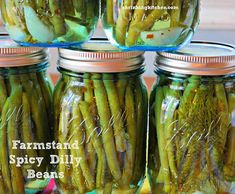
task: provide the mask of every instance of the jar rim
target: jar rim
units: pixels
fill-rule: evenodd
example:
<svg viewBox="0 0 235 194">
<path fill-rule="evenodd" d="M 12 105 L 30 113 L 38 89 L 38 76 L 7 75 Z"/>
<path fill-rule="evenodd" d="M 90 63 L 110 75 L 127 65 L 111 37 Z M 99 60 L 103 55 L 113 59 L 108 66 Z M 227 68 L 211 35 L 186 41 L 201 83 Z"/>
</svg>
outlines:
<svg viewBox="0 0 235 194">
<path fill-rule="evenodd" d="M 144 58 L 143 56 L 144 52 L 136 51 L 123 52 L 114 46 L 113 47 L 107 39 L 95 38 L 97 39 L 92 39 L 83 45 L 79 48 L 59 48 L 59 59 L 58 63 L 59 67 L 73 71 L 78 72 L 94 72 L 98 73 L 107 72 L 126 72 L 130 71 L 135 70 L 144 66 Z"/>
<path fill-rule="evenodd" d="M 48 61 L 48 49 L 36 47 L 24 47 L 20 46 L 13 41 L 12 41 L 8 35 L 5 35 L 1 34 L 0 37 L 0 67 L 18 67 L 29 66 L 37 64 L 44 63 Z"/>
<path fill-rule="evenodd" d="M 162 52 L 158 53 L 158 55 L 155 66 L 160 69 L 167 71 L 185 74 L 200 75 L 226 75 L 235 73 L 235 47 L 232 45 L 222 43 L 214 42 L 196 41 L 192 41 L 190 45 L 178 51 L 170 52 Z"/>
</svg>

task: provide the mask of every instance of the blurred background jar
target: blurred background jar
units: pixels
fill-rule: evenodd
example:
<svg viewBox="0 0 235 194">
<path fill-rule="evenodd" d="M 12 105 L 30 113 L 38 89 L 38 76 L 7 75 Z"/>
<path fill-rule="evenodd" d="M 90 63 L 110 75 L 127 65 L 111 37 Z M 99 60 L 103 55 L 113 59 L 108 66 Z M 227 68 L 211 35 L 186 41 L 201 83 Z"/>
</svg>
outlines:
<svg viewBox="0 0 235 194">
<path fill-rule="evenodd" d="M 7 37 L 0 36 L 0 91 L 1 95 L 0 102 L 0 115 L 1 119 L 0 142 L 1 151 L 0 152 L 1 174 L 0 193 L 11 194 L 35 193 L 44 189 L 47 185 L 50 179 L 48 178 L 43 179 L 29 178 L 29 170 L 36 172 L 43 173 L 49 171 L 49 159 L 50 151 L 46 150 L 40 150 L 18 147 L 15 150 L 13 142 L 18 141 L 25 144 L 42 143 L 50 142 L 52 133 L 52 112 L 51 108 L 52 100 L 52 85 L 50 80 L 47 75 L 46 71 L 48 67 L 47 55 L 47 51 L 45 50 L 33 47 L 31 48 L 19 47 Z M 22 165 L 18 166 L 15 162 L 20 157 L 28 158 L 43 157 L 41 165 L 31 164 L 25 161 Z"/>
<path fill-rule="evenodd" d="M 102 0 L 103 24 L 107 36 L 113 44 L 125 50 L 152 50 L 156 51 L 171 50 L 175 50 L 189 43 L 199 23 L 199 0 L 164 0 L 160 1 L 156 0 L 124 0 L 122 1 Z"/>
<path fill-rule="evenodd" d="M 152 90 L 150 100 L 150 124 L 149 147 L 148 172 L 152 193 L 208 193 L 212 194 L 223 193 L 235 193 L 235 121 L 235 49 L 233 46 L 217 43 L 193 42 L 190 46 L 176 52 L 168 53 L 159 53 L 156 64 L 156 73 L 158 78 Z"/>
<path fill-rule="evenodd" d="M 88 40 L 92 35 L 99 17 L 99 0 L 61 0 L 63 1 L 55 0 L 45 1 L 41 0 L 35 1 L 24 1 L 4 0 L 0 2 L 1 6 L 1 15 L 7 31 L 13 40 L 24 46 L 32 46 L 55 47 L 78 45 Z"/>
<path fill-rule="evenodd" d="M 54 94 L 54 105 L 55 121 L 56 141 L 63 143 L 78 144 L 78 149 L 58 150 L 58 156 L 64 158 L 66 154 L 80 159 L 78 164 L 66 165 L 59 163 L 57 167 L 57 172 L 62 172 L 65 176 L 56 180 L 58 189 L 63 193 L 73 193 L 77 192 L 84 193 L 94 192 L 101 193 L 134 193 L 138 191 L 143 184 L 145 174 L 146 158 L 146 144 L 148 103 L 147 90 L 142 77 L 144 70 L 144 61 L 142 52 L 121 52 L 107 42 L 99 40 L 89 42 L 83 46 L 83 50 L 79 50 L 59 49 L 60 56 L 58 69 L 61 73 L 61 77 L 57 83 Z"/>
</svg>

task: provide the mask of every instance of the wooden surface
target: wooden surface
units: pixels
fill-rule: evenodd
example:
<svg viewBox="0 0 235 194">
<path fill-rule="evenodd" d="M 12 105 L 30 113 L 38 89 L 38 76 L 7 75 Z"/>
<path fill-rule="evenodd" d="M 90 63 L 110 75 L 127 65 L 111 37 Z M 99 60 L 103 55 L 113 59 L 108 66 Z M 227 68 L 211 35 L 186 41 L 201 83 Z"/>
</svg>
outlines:
<svg viewBox="0 0 235 194">
<path fill-rule="evenodd" d="M 151 77 L 144 77 L 145 82 L 148 88 L 149 93 L 151 89 L 154 82 L 155 78 Z M 144 184 L 144 185 L 142 189 L 141 194 L 149 194 L 150 192 L 149 183 L 148 185 L 147 177 Z M 58 75 L 51 75 L 51 77 L 53 81 L 53 83 L 56 83 L 57 79 L 58 79 Z"/>
</svg>

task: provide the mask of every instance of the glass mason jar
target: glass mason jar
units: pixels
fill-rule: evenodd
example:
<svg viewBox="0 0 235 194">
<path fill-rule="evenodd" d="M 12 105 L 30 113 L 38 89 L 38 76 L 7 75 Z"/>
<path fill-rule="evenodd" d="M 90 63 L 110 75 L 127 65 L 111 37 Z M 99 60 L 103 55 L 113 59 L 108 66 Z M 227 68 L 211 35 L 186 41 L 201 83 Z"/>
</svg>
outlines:
<svg viewBox="0 0 235 194">
<path fill-rule="evenodd" d="M 158 76 L 157 81 L 152 90 L 150 100 L 150 126 L 149 145 L 148 174 L 151 187 L 152 193 L 157 194 L 165 193 L 178 194 L 185 194 L 198 193 L 213 194 L 224 193 L 231 194 L 235 193 L 235 103 L 235 48 L 231 46 L 222 44 L 193 42 L 189 47 L 174 53 L 159 53 L 157 64 L 156 72 Z"/>
<path fill-rule="evenodd" d="M 103 18 L 103 24 L 106 34 L 112 43 L 124 50 L 142 50 L 157 51 L 176 50 L 188 43 L 189 43 L 199 23 L 199 0 L 160 0 L 162 1 L 154 0 L 122 0 L 118 1 L 108 0 L 102 0 Z"/>
<path fill-rule="evenodd" d="M 61 160 L 57 167 L 57 173 L 62 173 L 61 177 L 56 180 L 58 189 L 62 193 L 88 193 L 92 192 L 109 194 L 114 193 L 135 193 L 140 189 L 144 181 L 146 161 L 146 143 L 148 103 L 147 92 L 144 82 L 141 75 L 144 71 L 143 57 L 141 52 L 119 52 L 115 50 L 111 51 L 112 47 L 107 43 L 89 43 L 85 46 L 87 50 L 78 50 L 60 49 L 59 70 L 62 75 L 56 86 L 54 94 L 55 127 L 56 135 L 56 141 L 62 144 L 69 144 L 69 148 L 58 150 L 58 155 Z M 67 164 L 63 163 L 64 159 L 68 156 L 72 159 L 71 163 Z M 100 51 L 98 48 L 104 48 Z"/>
<path fill-rule="evenodd" d="M 99 0 L 54 0 L 46 1 L 42 0 L 32 1 L 25 1 L 3 0 L 0 2 L 1 8 L 1 14 L 7 30 L 12 39 L 24 46 L 58 47 L 78 45 L 88 40 L 91 36 L 97 23 L 99 15 Z"/>
<path fill-rule="evenodd" d="M 49 178 L 35 177 L 36 173 L 41 173 L 48 172 L 49 166 L 48 160 L 50 152 L 45 150 L 35 149 L 33 143 L 45 143 L 50 140 L 52 133 L 51 127 L 52 115 L 52 85 L 49 78 L 47 77 L 46 70 L 48 66 L 47 58 L 47 54 L 45 50 L 36 48 L 16 47 L 5 47 L 13 44 L 8 40 L 1 37 L 0 42 L 1 46 L 0 51 L 0 91 L 1 95 L 0 100 L 0 162 L 1 166 L 0 171 L 0 193 L 5 194 L 14 194 L 35 193 L 43 190 L 47 185 L 50 179 Z M 40 165 L 36 158 L 42 158 Z"/>
</svg>

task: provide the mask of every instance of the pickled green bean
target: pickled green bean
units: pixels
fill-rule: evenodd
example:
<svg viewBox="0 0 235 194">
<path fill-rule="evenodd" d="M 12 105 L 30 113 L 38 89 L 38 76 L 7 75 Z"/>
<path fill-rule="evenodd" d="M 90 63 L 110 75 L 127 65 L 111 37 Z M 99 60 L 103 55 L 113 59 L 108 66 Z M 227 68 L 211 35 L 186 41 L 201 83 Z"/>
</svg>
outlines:
<svg viewBox="0 0 235 194">
<path fill-rule="evenodd" d="M 82 114 L 79 108 L 78 102 L 77 104 L 76 101 L 73 105 L 72 109 L 73 114 L 72 121 L 72 130 L 71 128 L 72 137 L 76 138 L 78 140 L 79 144 L 80 145 L 78 150 L 76 150 L 77 152 L 77 156 L 81 159 L 80 162 L 80 166 L 83 173 L 83 175 L 87 183 L 87 185 L 88 189 L 92 191 L 93 190 L 95 186 L 95 182 L 94 177 L 93 177 L 89 167 L 86 160 L 84 145 L 84 135 L 83 130 L 81 126 L 84 118 L 82 118 Z M 86 117 L 85 119 L 87 119 Z"/>
<path fill-rule="evenodd" d="M 63 102 L 63 104 L 61 108 L 61 112 L 60 114 L 58 134 L 59 135 L 58 140 L 58 141 L 62 143 L 67 142 L 68 138 L 69 129 L 68 126 L 69 126 L 70 114 L 69 109 L 65 103 L 67 102 Z M 68 168 L 66 165 L 59 163 L 58 167 L 58 171 L 64 173 L 64 177 L 59 179 L 60 183 L 64 186 L 70 184 L 70 179 L 68 179 L 70 173 Z M 59 150 L 58 151 L 58 156 L 64 158 L 65 156 L 65 155 L 69 154 L 67 149 L 61 149 Z"/>
<path fill-rule="evenodd" d="M 8 156 L 8 149 L 7 130 L 9 113 L 9 109 L 10 99 L 8 98 L 3 108 L 2 114 L 1 116 L 0 141 L 1 146 L 0 153 L 0 161 L 2 173 L 4 179 L 3 183 L 5 184 L 6 190 L 8 193 L 12 193 L 13 192 L 11 184 L 11 177 L 9 165 Z"/>
<path fill-rule="evenodd" d="M 140 158 L 139 156 L 144 153 L 146 153 L 146 149 L 145 151 L 146 145 L 146 141 L 143 141 L 143 139 L 146 139 L 146 135 L 147 131 L 145 129 L 145 123 L 147 123 L 147 120 L 146 120 L 144 115 L 146 115 L 148 111 L 148 104 L 144 99 L 148 98 L 147 94 L 148 94 L 146 86 L 143 84 L 141 78 L 140 78 L 136 80 L 135 88 L 136 86 L 135 99 L 135 111 L 137 112 L 136 116 L 137 122 L 137 130 L 136 143 L 137 141 L 135 158 L 134 167 L 134 172 L 133 177 L 134 177 L 133 181 L 136 185 L 140 179 L 142 175 L 142 173 L 145 169 L 145 166 L 146 162 L 145 158 Z"/>
<path fill-rule="evenodd" d="M 162 123 L 163 121 L 161 120 L 162 116 L 162 105 L 164 97 L 163 90 L 162 88 L 158 87 L 156 88 L 155 103 L 155 115 L 156 127 L 158 138 L 158 146 L 160 148 L 158 149 L 163 148 L 167 145 L 164 131 L 164 127 Z M 171 189 L 170 184 L 170 173 L 168 160 L 168 156 L 167 152 L 163 151 L 159 151 L 161 164 L 161 168 L 160 172 L 161 174 L 158 175 L 164 177 L 164 191 L 169 193 Z"/>
<path fill-rule="evenodd" d="M 31 117 L 30 112 L 30 106 L 29 101 L 27 97 L 26 93 L 23 92 L 22 97 L 22 120 L 21 118 L 22 126 L 20 127 L 21 129 L 21 134 L 22 142 L 27 143 L 28 143 L 34 142 L 33 135 L 34 137 L 32 129 L 33 128 L 31 122 L 29 118 Z M 37 150 L 32 149 L 28 149 L 27 148 L 26 153 L 29 157 L 37 157 L 38 155 L 36 151 Z M 34 167 L 31 169 L 35 169 L 36 167 L 36 165 L 31 165 Z"/>
<path fill-rule="evenodd" d="M 0 102 L 0 116 L 3 110 L 4 105 L 7 99 L 8 93 L 7 95 L 7 90 L 5 84 L 4 77 L 0 76 L 0 91 L 1 95 Z"/>
<path fill-rule="evenodd" d="M 20 151 L 18 150 L 13 149 L 13 141 L 19 139 L 19 133 L 18 135 L 19 129 L 20 114 L 22 107 L 22 87 L 19 82 L 19 78 L 15 76 L 10 76 L 10 81 L 12 89 L 11 94 L 9 98 L 9 115 L 7 127 L 8 141 L 9 151 L 9 155 L 15 155 L 16 157 L 20 157 L 21 155 Z M 12 187 L 13 193 L 23 194 L 25 193 L 24 188 L 25 181 L 24 180 L 22 169 L 17 167 L 15 164 L 10 164 L 10 170 L 12 179 L 11 180 Z M 13 177 L 17 177 L 18 178 L 13 178 Z"/>
<path fill-rule="evenodd" d="M 61 109 L 59 105 L 61 102 L 61 96 L 63 95 L 62 90 L 63 92 L 65 88 L 65 84 L 64 80 L 66 79 L 60 79 L 58 83 L 57 84 L 57 85 L 54 90 L 57 91 L 53 93 L 53 107 L 54 123 L 53 121 L 54 125 L 54 128 L 57 129 L 58 129 L 59 121 Z M 55 139 L 56 141 L 58 137 L 58 132 L 59 131 L 55 130 L 55 135 L 54 133 Z"/>
<path fill-rule="evenodd" d="M 104 84 L 106 90 L 109 104 L 111 105 L 110 108 L 112 116 L 114 133 L 115 140 L 116 146 L 116 150 L 119 152 L 124 152 L 126 149 L 125 130 L 124 127 L 124 123 L 122 119 L 121 108 L 120 101 L 119 103 L 118 93 L 114 83 L 113 80 L 114 79 L 112 75 L 108 74 L 104 74 L 103 76 L 104 82 L 103 80 Z"/>
<path fill-rule="evenodd" d="M 235 127 L 232 125 L 228 133 L 227 148 L 226 152 L 226 156 L 224 168 L 224 174 L 229 180 L 230 178 L 235 176 L 235 171 L 234 167 L 235 159 L 235 153 L 234 149 L 235 145 Z M 230 117 L 231 119 L 234 110 L 235 108 L 235 94 L 232 93 L 228 95 L 228 103 L 229 107 Z"/>
<path fill-rule="evenodd" d="M 125 97 L 126 87 L 128 83 L 128 81 L 124 78 L 123 78 L 120 76 L 118 76 L 117 84 L 116 85 L 118 93 L 118 94 L 120 105 L 123 111 L 125 104 Z"/>
<path fill-rule="evenodd" d="M 126 153 L 125 158 L 123 173 L 122 181 L 125 183 L 130 183 L 132 179 L 133 175 L 134 167 L 134 162 L 136 154 L 136 144 L 137 144 L 136 140 L 137 136 L 136 132 L 137 126 L 136 121 L 135 106 L 133 88 L 133 84 L 134 84 L 133 80 L 131 81 L 129 81 L 129 82 L 126 89 L 125 101 L 125 105 L 126 109 L 125 110 L 127 126 L 128 140 L 128 144 Z"/>
<path fill-rule="evenodd" d="M 94 92 L 95 94 L 97 107 L 98 113 L 100 117 L 100 123 L 102 131 L 102 136 L 105 152 L 107 156 L 107 160 L 111 173 L 115 179 L 117 181 L 121 179 L 121 172 L 119 166 L 115 148 L 114 138 L 114 134 L 112 126 L 110 125 L 111 113 L 108 104 L 107 105 L 108 99 L 107 94 L 106 94 L 104 85 L 101 80 L 96 79 L 97 75 L 95 75 L 91 78 L 93 78 L 94 86 Z"/>
<path fill-rule="evenodd" d="M 50 118 L 53 116 L 51 116 L 52 114 L 50 110 L 51 110 L 52 106 L 52 97 L 53 93 L 52 95 L 53 85 L 52 87 L 50 83 L 49 83 L 50 81 L 45 79 L 45 76 L 43 72 L 41 72 L 37 74 L 37 78 L 39 83 L 40 88 L 42 93 L 43 99 L 45 103 L 45 105 L 47 112 L 48 117 Z"/>
<path fill-rule="evenodd" d="M 89 103 L 89 112 L 90 110 L 93 118 L 93 120 L 95 120 L 94 117 L 95 118 L 97 114 L 97 110 L 95 102 L 93 87 L 93 83 L 92 82 L 89 78 L 90 78 L 90 74 L 86 73 L 84 77 L 85 77 L 84 81 L 85 87 L 84 100 Z M 90 136 L 87 130 L 86 131 L 86 138 L 87 136 L 86 144 L 86 148 L 89 154 L 88 161 L 89 164 L 92 171 L 93 172 L 95 172 L 96 165 L 96 153 L 93 145 L 91 141 L 90 140 Z"/>
<path fill-rule="evenodd" d="M 115 34 L 117 41 L 120 45 L 125 45 L 126 34 L 128 27 L 131 10 L 127 7 L 130 7 L 131 5 L 132 0 L 125 0 L 123 6 L 119 14 L 119 16 L 117 20 Z M 109 7 L 108 9 L 113 9 Z M 128 8 L 127 9 L 123 8 L 124 7 Z"/>
<path fill-rule="evenodd" d="M 60 1 L 58 0 L 49 0 L 49 8 L 51 12 L 52 16 L 50 19 L 51 23 L 53 24 L 56 36 L 60 36 L 66 33 L 66 28 L 63 16 L 60 13 Z"/>
<path fill-rule="evenodd" d="M 104 166 L 105 168 L 105 156 L 101 140 L 96 131 L 96 128 L 93 120 L 90 114 L 89 109 L 89 105 L 85 102 L 80 102 L 79 105 L 84 121 L 85 121 L 86 129 L 88 132 L 88 138 L 90 138 L 95 150 L 97 154 L 98 160 L 97 168 L 96 186 L 97 188 L 101 188 L 104 184 L 104 179 L 105 171 Z"/>
<path fill-rule="evenodd" d="M 171 25 L 172 27 L 179 26 L 180 18 L 182 4 L 182 0 L 173 0 L 172 5 L 173 6 L 177 7 L 176 8 L 176 9 L 171 10 Z"/>
<path fill-rule="evenodd" d="M 113 11 L 113 0 L 106 0 L 107 8 L 106 12 L 107 10 L 107 22 L 109 25 L 113 25 L 114 24 Z"/>
</svg>

